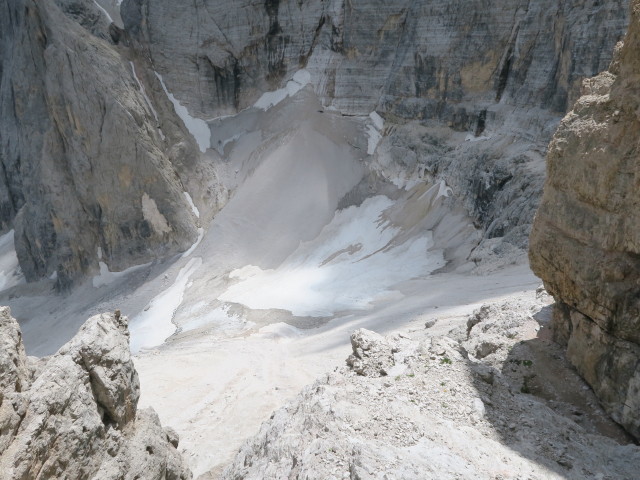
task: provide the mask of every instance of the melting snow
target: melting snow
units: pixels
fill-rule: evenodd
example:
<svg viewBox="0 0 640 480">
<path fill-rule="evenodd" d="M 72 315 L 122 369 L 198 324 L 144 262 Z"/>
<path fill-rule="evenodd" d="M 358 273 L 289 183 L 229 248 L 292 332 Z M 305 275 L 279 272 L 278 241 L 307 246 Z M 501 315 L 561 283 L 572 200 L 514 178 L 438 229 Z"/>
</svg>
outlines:
<svg viewBox="0 0 640 480">
<path fill-rule="evenodd" d="M 176 327 L 172 322 L 175 312 L 182 302 L 185 290 L 190 277 L 195 273 L 202 263 L 201 258 L 193 258 L 179 272 L 173 285 L 154 298 L 145 310 L 132 319 L 130 324 L 131 340 L 131 349 L 133 353 L 137 353 L 143 348 L 150 348 L 161 344 L 176 331 Z"/>
<path fill-rule="evenodd" d="M 112 18 L 108 12 L 95 0 L 93 0 L 93 2 L 98 8 L 107 18 L 110 23 L 114 23 L 113 19 Z"/>
<path fill-rule="evenodd" d="M 197 118 L 191 116 L 186 107 L 182 106 L 178 100 L 168 90 L 161 75 L 155 72 L 166 94 L 172 103 L 177 114 L 182 120 L 186 128 L 187 128 L 198 144 L 200 151 L 204 153 L 210 147 L 211 137 L 211 133 L 208 125 L 204 120 Z"/>
<path fill-rule="evenodd" d="M 200 213 L 198 209 L 194 203 L 189 193 L 185 191 L 186 192 L 183 192 L 185 197 L 191 208 L 195 216 L 198 218 L 200 217 Z"/>
<path fill-rule="evenodd" d="M 376 151 L 377 146 L 382 138 L 382 132 L 384 128 L 384 121 L 380 115 L 375 112 L 371 112 L 369 117 L 372 122 L 372 124 L 368 126 L 367 134 L 368 136 L 368 147 L 367 152 L 370 156 Z"/>
<path fill-rule="evenodd" d="M 21 272 L 14 245 L 14 231 L 12 230 L 0 237 L 0 291 L 7 289 L 23 282 L 24 278 Z"/>
<path fill-rule="evenodd" d="M 254 105 L 254 107 L 259 108 L 265 111 L 276 105 L 288 97 L 293 96 L 308 84 L 311 82 L 311 76 L 309 72 L 303 69 L 295 73 L 292 79 L 287 83 L 286 87 L 272 92 L 265 92 Z"/>
<path fill-rule="evenodd" d="M 330 316 L 340 311 L 351 309 L 367 309 L 377 300 L 396 297 L 400 294 L 391 288 L 397 283 L 426 274 L 444 265 L 444 260 L 440 252 L 427 252 L 433 243 L 429 235 L 410 239 L 403 243 L 393 243 L 400 230 L 383 219 L 383 212 L 393 204 L 387 197 L 377 196 L 366 200 L 360 207 L 352 207 L 336 213 L 333 219 L 313 241 L 303 243 L 278 269 L 264 270 L 251 265 L 234 271 L 229 276 L 239 281 L 218 298 L 222 301 L 240 303 L 254 309 L 285 309 L 297 316 Z"/>
</svg>

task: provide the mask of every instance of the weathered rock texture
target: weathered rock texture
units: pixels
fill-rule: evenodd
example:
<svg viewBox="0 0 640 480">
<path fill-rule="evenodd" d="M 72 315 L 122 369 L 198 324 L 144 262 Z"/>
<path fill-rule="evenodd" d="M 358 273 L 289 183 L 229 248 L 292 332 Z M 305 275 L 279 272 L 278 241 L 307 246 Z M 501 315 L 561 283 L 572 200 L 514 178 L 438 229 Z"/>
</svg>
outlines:
<svg viewBox="0 0 640 480">
<path fill-rule="evenodd" d="M 638 83 L 640 76 L 640 2 L 634 1 L 631 8 L 632 20 L 626 39 L 609 71 L 584 82 L 583 95 L 562 122 L 549 148 L 548 160 L 548 178 L 544 188 L 544 194 L 531 237 L 530 261 L 534 272 L 542 278 L 548 291 L 559 301 L 555 316 L 555 334 L 558 340 L 568 344 L 567 356 L 592 387 L 612 417 L 640 439 L 640 161 L 638 156 L 640 124 Z"/>
<path fill-rule="evenodd" d="M 376 155 L 406 170 L 423 172 L 428 180 L 444 179 L 464 204 L 487 239 L 503 237 L 516 248 L 526 248 L 530 227 L 541 193 L 544 176 L 544 153 L 558 121 L 579 95 L 581 80 L 602 71 L 610 62 L 612 49 L 626 29 L 628 0 L 602 2 L 597 0 L 488 2 L 481 0 L 308 1 L 270 0 L 266 2 L 202 0 L 177 8 L 168 0 L 124 0 L 122 7 L 123 22 L 138 48 L 146 53 L 173 93 L 194 114 L 207 118 L 234 113 L 253 104 L 264 91 L 278 89 L 299 69 L 306 67 L 322 103 L 349 115 L 366 115 L 375 110 L 387 119 L 387 137 Z M 491 136 L 491 141 L 467 142 L 455 132 L 467 132 L 475 139 Z M 412 120 L 420 125 L 393 129 Z M 485 249 L 508 248 L 490 242 Z"/>
<path fill-rule="evenodd" d="M 347 362 L 351 369 L 339 369 L 321 378 L 264 422 L 258 434 L 246 442 L 221 478 L 232 480 L 302 478 L 367 480 L 395 478 L 402 479 L 470 479 L 522 478 L 552 480 L 594 478 L 634 479 L 640 459 L 640 449 L 634 445 L 621 445 L 589 428 L 586 412 L 579 406 L 566 403 L 560 393 L 548 402 L 536 395 L 540 392 L 532 379 L 539 375 L 543 385 L 548 364 L 538 364 L 537 348 L 545 348 L 526 331 L 539 324 L 531 317 L 541 305 L 488 305 L 470 319 L 474 323 L 465 342 L 470 345 L 500 336 L 500 348 L 480 360 L 450 337 L 428 337 L 418 342 L 403 336 L 384 337 L 361 328 L 351 336 L 353 353 Z M 568 385 L 572 376 L 579 384 L 572 389 L 593 401 L 591 392 L 584 392 L 581 380 L 565 364 L 554 372 Z M 565 408 L 576 416 L 565 415 Z"/>
<path fill-rule="evenodd" d="M 175 480 L 190 479 L 191 475 L 176 450 L 177 442 L 175 431 L 163 430 L 155 412 L 150 409 L 137 411 L 137 402 L 140 395 L 138 377 L 130 355 L 126 317 L 105 314 L 90 318 L 76 336 L 52 357 L 40 360 L 26 357 L 18 324 L 11 316 L 8 308 L 2 306 L 0 313 L 0 467 L 3 479 L 94 479 L 109 480 L 138 478 Z"/>
<path fill-rule="evenodd" d="M 188 248 L 197 238 L 196 220 L 183 193 L 187 189 L 188 173 L 195 170 L 198 157 L 194 141 L 175 115 L 165 93 L 150 101 L 154 90 L 162 92 L 160 85 L 148 89 L 148 97 L 137 80 L 148 81 L 142 72 L 138 80 L 124 51 L 115 45 L 123 34 L 91 0 L 46 2 L 8 1 L 1 2 L 0 36 L 0 231 L 14 226 L 16 247 L 22 270 L 29 281 L 57 273 L 59 287 L 66 287 L 98 266 L 97 249 L 101 246 L 104 262 L 113 270 L 121 270 L 132 264 L 144 263 Z"/>
<path fill-rule="evenodd" d="M 154 72 L 161 74 L 170 93 L 196 117 L 205 119 L 235 112 L 253 104 L 263 92 L 280 87 L 300 68 L 307 68 L 322 103 L 350 115 L 365 115 L 374 110 L 386 117 L 388 139 L 378 153 L 406 170 L 423 172 L 432 180 L 445 179 L 489 239 L 503 237 L 518 248 L 523 247 L 540 193 L 543 151 L 560 116 L 578 93 L 581 80 L 602 70 L 611 60 L 611 49 L 626 28 L 628 0 L 507 1 L 313 0 L 304 2 L 291 0 L 243 1 L 201 0 L 178 6 L 167 0 L 126 0 L 121 4 L 122 31 L 114 0 L 99 0 L 115 21 L 92 0 L 3 1 L 0 42 L 0 230 L 16 229 L 16 248 L 25 277 L 31 281 L 57 274 L 59 287 L 65 288 L 98 268 L 97 246 L 112 271 L 184 251 L 197 239 L 197 222 L 182 192 L 187 190 L 209 218 L 216 212 L 220 187 L 210 163 L 199 162 L 196 144 L 175 112 Z M 390 127 L 412 121 L 437 130 L 436 134 Z M 493 140 L 460 147 L 467 132 L 475 139 L 492 136 Z"/>
</svg>

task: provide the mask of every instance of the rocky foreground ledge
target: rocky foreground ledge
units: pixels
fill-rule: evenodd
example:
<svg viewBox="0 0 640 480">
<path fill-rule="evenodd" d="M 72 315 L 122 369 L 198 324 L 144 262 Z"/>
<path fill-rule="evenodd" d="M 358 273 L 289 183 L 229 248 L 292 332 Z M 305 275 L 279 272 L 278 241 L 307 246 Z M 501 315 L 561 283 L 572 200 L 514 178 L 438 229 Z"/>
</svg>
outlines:
<svg viewBox="0 0 640 480">
<path fill-rule="evenodd" d="M 467 325 L 450 331 L 448 336 L 432 336 L 426 331 L 387 337 L 360 328 L 351 337 L 353 351 L 345 366 L 323 377 L 270 417 L 257 435 L 246 443 L 222 476 L 227 480 L 270 479 L 348 479 L 353 480 L 416 479 L 484 479 L 499 480 L 636 479 L 640 462 L 640 448 L 627 442 L 621 429 L 606 419 L 594 396 L 564 358 L 560 348 L 548 336 L 550 316 L 549 298 L 543 292 L 538 300 L 486 305 L 469 317 Z"/>
<path fill-rule="evenodd" d="M 177 450 L 178 436 L 172 431 L 161 427 L 158 417 L 152 409 L 136 410 L 140 393 L 139 380 L 130 355 L 127 319 L 119 314 L 102 314 L 89 319 L 74 338 L 50 358 L 39 359 L 26 356 L 18 323 L 11 316 L 9 308 L 0 307 L 0 472 L 3 480 L 26 479 L 91 479 L 95 480 L 148 479 L 186 480 L 193 478 Z"/>
</svg>

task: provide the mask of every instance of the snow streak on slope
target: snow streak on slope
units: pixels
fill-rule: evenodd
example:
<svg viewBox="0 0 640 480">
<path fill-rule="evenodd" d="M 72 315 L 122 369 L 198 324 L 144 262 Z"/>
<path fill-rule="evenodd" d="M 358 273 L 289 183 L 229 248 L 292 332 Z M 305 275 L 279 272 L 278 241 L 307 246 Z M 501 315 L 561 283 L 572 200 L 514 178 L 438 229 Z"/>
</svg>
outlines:
<svg viewBox="0 0 640 480">
<path fill-rule="evenodd" d="M 7 289 L 20 283 L 24 280 L 23 276 L 19 268 L 19 264 L 14 245 L 14 231 L 12 230 L 0 237 L 0 291 Z"/>
<path fill-rule="evenodd" d="M 153 299 L 147 309 L 133 319 L 130 326 L 131 338 L 131 351 L 137 353 L 143 348 L 147 348 L 159 345 L 175 332 L 176 328 L 172 322 L 174 313 L 182 302 L 184 293 L 190 278 L 202 264 L 201 258 L 192 258 L 180 271 L 173 285 Z"/>
<path fill-rule="evenodd" d="M 160 81 L 163 88 L 166 94 L 172 103 L 176 114 L 180 117 L 184 124 L 196 141 L 199 147 L 200 151 L 204 153 L 210 146 L 211 138 L 211 133 L 208 125 L 204 120 L 197 118 L 191 116 L 186 108 L 175 98 L 173 94 L 169 92 L 161 75 L 156 72 L 156 76 Z"/>
<path fill-rule="evenodd" d="M 287 84 L 286 87 L 272 92 L 265 92 L 253 106 L 265 111 L 278 104 L 288 97 L 292 97 L 304 87 L 311 82 L 311 77 L 308 71 L 303 69 L 304 70 L 299 70 Z"/>
<path fill-rule="evenodd" d="M 384 220 L 383 212 L 394 203 L 383 195 L 366 200 L 360 207 L 352 207 L 336 213 L 333 219 L 314 240 L 303 243 L 278 269 L 264 270 L 254 266 L 248 266 L 231 273 L 230 277 L 241 280 L 218 298 L 223 301 L 240 303 L 254 309 L 285 309 L 297 316 L 330 316 L 340 311 L 355 309 L 367 309 L 374 302 L 399 294 L 392 290 L 392 286 L 402 281 L 427 274 L 445 264 L 441 252 L 427 252 L 432 245 L 430 234 L 415 237 L 396 245 L 394 239 L 400 230 Z"/>
</svg>

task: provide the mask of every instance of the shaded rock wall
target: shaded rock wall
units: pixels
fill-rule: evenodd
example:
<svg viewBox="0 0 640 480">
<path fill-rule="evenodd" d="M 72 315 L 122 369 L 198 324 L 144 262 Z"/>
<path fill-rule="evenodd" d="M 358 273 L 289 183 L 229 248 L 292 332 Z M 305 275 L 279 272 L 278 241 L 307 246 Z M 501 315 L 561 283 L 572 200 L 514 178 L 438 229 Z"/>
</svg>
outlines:
<svg viewBox="0 0 640 480">
<path fill-rule="evenodd" d="M 132 66 L 114 44 L 121 34 L 93 2 L 39 2 L 21 0 L 1 2 L 0 7 L 4 13 L 0 22 L 0 231 L 15 227 L 16 250 L 26 278 L 31 281 L 57 273 L 58 287 L 65 288 L 98 266 L 97 249 L 102 248 L 104 262 L 113 270 L 121 270 L 132 264 L 144 263 L 188 248 L 197 237 L 196 220 L 183 194 L 186 173 L 195 168 L 197 156 L 193 140 L 179 123 L 165 120 L 172 107 L 166 98 L 157 100 L 156 109 L 165 115 L 159 120 L 133 74 Z"/>
<path fill-rule="evenodd" d="M 2 307 L 0 311 L 0 419 L 0 470 L 4 479 L 76 479 L 83 478 L 119 480 L 136 478 L 185 480 L 193 478 L 177 451 L 177 437 L 171 429 L 164 431 L 155 412 L 151 409 L 136 411 L 140 393 L 138 377 L 131 358 L 126 318 L 115 315 L 100 315 L 90 318 L 74 338 L 49 359 L 26 358 L 18 324 L 11 316 L 8 308 Z"/>
<path fill-rule="evenodd" d="M 349 114 L 367 114 L 375 109 L 404 118 L 437 118 L 463 129 L 478 125 L 479 118 L 490 121 L 497 103 L 564 113 L 570 100 L 577 98 L 581 79 L 605 69 L 611 59 L 611 49 L 625 29 L 627 0 L 601 2 L 596 0 L 491 2 L 486 0 L 388 1 L 341 0 L 300 2 L 291 0 L 243 1 L 198 0 L 178 9 L 168 0 L 125 0 L 121 9 L 125 27 L 146 48 L 155 68 L 164 75 L 171 90 L 194 112 L 206 116 L 233 112 L 252 104 L 263 91 L 277 88 L 301 67 L 310 69 L 316 89 L 327 105 L 332 105 Z"/>
<path fill-rule="evenodd" d="M 556 338 L 568 345 L 568 357 L 593 388 L 610 414 L 636 437 L 640 439 L 640 161 L 638 155 L 640 133 L 640 89 L 640 2 L 633 0 L 631 7 L 632 16 L 628 34 L 609 71 L 584 82 L 583 95 L 562 122 L 549 148 L 548 175 L 541 204 L 531 236 L 530 257 L 532 267 L 558 302 L 554 320 Z"/>
<path fill-rule="evenodd" d="M 628 0 L 603 1 L 591 0 L 490 2 L 483 0 L 305 1 L 240 1 L 200 0 L 177 8 L 168 0 L 125 0 L 122 5 L 123 22 L 139 51 L 143 50 L 176 97 L 195 115 L 205 118 L 234 113 L 253 104 L 264 91 L 277 89 L 303 67 L 311 73 L 313 86 L 325 106 L 337 108 L 346 115 L 367 115 L 374 109 L 387 120 L 387 150 L 380 152 L 401 167 L 427 173 L 427 181 L 444 179 L 453 189 L 488 240 L 504 237 L 511 246 L 503 250 L 525 248 L 544 178 L 543 160 L 546 148 L 560 118 L 579 95 L 581 81 L 607 68 L 613 48 L 626 29 Z M 457 131 L 492 139 L 465 146 Z M 416 122 L 432 131 L 411 128 L 393 130 L 407 122 Z M 489 241 L 484 250 L 500 248 L 497 242 Z"/>
</svg>

